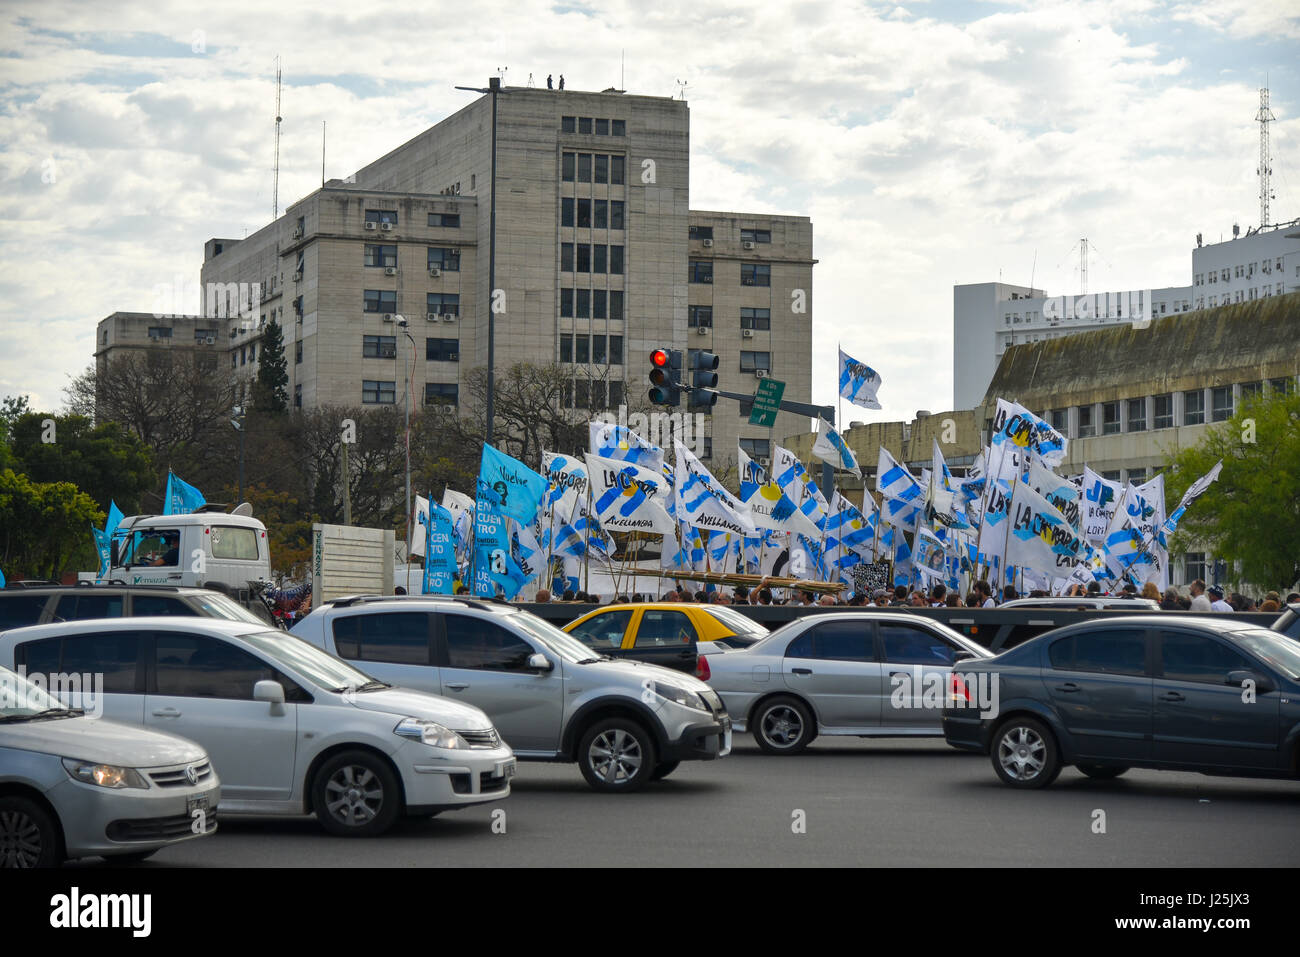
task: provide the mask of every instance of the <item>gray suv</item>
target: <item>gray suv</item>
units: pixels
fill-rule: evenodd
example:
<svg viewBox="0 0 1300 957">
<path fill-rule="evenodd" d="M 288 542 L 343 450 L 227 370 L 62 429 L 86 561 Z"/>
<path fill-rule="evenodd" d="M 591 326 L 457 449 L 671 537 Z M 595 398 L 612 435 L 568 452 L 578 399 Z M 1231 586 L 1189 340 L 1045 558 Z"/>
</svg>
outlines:
<svg viewBox="0 0 1300 957">
<path fill-rule="evenodd" d="M 716 692 L 692 676 L 645 663 L 603 657 L 540 618 L 507 605 L 467 598 L 354 596 L 327 602 L 294 626 L 291 633 L 358 666 L 376 679 L 470 703 L 487 713 L 520 760 L 576 761 L 590 786 L 599 791 L 629 792 L 668 775 L 684 760 L 712 760 L 731 752 L 731 723 Z"/>
</svg>

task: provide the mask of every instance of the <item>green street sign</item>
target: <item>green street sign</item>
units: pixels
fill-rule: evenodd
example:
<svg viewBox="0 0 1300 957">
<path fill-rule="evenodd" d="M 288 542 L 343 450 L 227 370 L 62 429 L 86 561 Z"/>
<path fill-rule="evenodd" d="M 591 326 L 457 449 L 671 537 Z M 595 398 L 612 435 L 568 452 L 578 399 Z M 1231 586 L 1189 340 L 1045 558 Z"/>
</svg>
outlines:
<svg viewBox="0 0 1300 957">
<path fill-rule="evenodd" d="M 749 420 L 749 424 L 772 428 L 779 410 L 785 386 L 783 381 L 766 378 L 759 382 L 755 395 Z"/>
</svg>

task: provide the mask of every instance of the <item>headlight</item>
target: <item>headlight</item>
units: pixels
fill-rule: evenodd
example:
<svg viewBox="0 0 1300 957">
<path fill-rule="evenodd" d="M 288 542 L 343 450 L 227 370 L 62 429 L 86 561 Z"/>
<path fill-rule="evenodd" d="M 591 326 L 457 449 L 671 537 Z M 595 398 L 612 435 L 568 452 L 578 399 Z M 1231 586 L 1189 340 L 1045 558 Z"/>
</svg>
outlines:
<svg viewBox="0 0 1300 957">
<path fill-rule="evenodd" d="M 112 789 L 134 788 L 147 789 L 149 785 L 142 775 L 134 769 L 100 764 L 68 758 L 64 758 L 62 762 L 69 775 L 75 779 L 89 784 Z"/>
<path fill-rule="evenodd" d="M 416 718 L 406 718 L 397 725 L 393 732 L 398 735 L 420 741 L 431 746 L 446 749 L 461 749 L 469 747 L 464 739 L 458 734 L 435 722 Z"/>
<path fill-rule="evenodd" d="M 694 692 L 671 685 L 655 683 L 654 690 L 658 695 L 685 707 L 697 710 L 708 711 L 707 707 L 700 695 Z"/>
</svg>

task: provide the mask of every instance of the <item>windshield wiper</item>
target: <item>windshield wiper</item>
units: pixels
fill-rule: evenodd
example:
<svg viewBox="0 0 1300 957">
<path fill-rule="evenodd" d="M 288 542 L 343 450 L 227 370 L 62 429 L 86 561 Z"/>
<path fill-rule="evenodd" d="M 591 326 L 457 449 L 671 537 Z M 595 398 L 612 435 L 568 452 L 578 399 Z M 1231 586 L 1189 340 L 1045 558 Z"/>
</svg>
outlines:
<svg viewBox="0 0 1300 957">
<path fill-rule="evenodd" d="M 59 717 L 73 717 L 85 715 L 84 709 L 72 709 L 61 707 L 56 707 L 25 715 L 7 715 L 0 717 L 0 722 L 14 722 L 35 720 L 40 718 Z"/>
<path fill-rule="evenodd" d="M 391 688 L 392 685 L 376 680 L 372 680 L 360 685 L 348 685 L 329 689 L 331 692 L 340 694 L 355 693 Z"/>
</svg>

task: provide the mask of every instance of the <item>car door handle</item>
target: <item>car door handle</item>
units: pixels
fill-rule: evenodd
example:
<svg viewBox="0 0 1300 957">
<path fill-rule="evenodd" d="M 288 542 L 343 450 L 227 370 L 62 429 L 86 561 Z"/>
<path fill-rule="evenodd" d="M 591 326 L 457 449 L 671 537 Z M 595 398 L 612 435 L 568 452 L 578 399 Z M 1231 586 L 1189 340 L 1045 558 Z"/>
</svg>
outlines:
<svg viewBox="0 0 1300 957">
<path fill-rule="evenodd" d="M 1171 691 L 1158 696 L 1158 700 L 1166 702 L 1178 702 L 1186 700 L 1183 694 Z"/>
<path fill-rule="evenodd" d="M 800 668 L 796 667 L 791 669 L 793 674 L 802 675 L 809 675 L 813 673 L 811 669 L 807 668 Z"/>
<path fill-rule="evenodd" d="M 152 715 L 158 717 L 171 718 L 180 717 L 182 713 L 178 710 L 174 708 L 169 707 L 152 711 Z"/>
<path fill-rule="evenodd" d="M 444 686 L 451 690 L 461 691 L 469 687 L 468 683 L 462 682 L 455 683 L 448 683 Z"/>
<path fill-rule="evenodd" d="M 1054 690 L 1066 693 L 1072 693 L 1077 692 L 1081 689 L 1077 684 L 1068 682 L 1063 684 L 1055 686 Z"/>
</svg>

